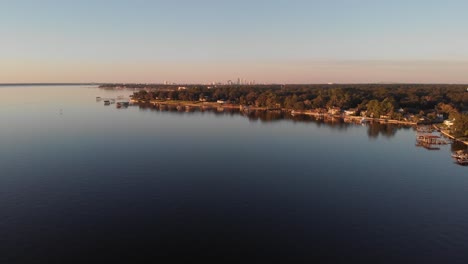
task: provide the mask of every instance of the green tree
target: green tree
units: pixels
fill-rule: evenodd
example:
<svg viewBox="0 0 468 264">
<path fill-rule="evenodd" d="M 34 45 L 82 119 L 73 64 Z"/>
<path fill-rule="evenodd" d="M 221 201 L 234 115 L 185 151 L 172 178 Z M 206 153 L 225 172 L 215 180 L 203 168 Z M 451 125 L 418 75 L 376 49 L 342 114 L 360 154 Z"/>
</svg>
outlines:
<svg viewBox="0 0 468 264">
<path fill-rule="evenodd" d="M 366 106 L 367 108 L 367 115 L 375 118 L 379 118 L 382 113 L 381 105 L 379 101 L 375 99 L 370 101 L 369 102 Z"/>
<path fill-rule="evenodd" d="M 468 114 L 458 113 L 453 115 L 455 119 L 452 128 L 452 133 L 453 133 L 455 137 L 468 137 Z"/>
</svg>

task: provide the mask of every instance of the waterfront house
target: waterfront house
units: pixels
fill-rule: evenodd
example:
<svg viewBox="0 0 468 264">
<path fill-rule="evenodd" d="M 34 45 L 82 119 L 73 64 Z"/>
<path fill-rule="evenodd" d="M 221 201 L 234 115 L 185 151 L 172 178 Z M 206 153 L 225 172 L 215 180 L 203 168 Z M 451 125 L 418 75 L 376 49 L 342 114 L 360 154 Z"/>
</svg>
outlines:
<svg viewBox="0 0 468 264">
<path fill-rule="evenodd" d="M 403 119 L 405 121 L 415 121 L 415 115 L 413 114 L 406 114 Z"/>
<path fill-rule="evenodd" d="M 420 117 L 417 122 L 419 124 L 431 124 L 432 122 L 429 118 L 422 116 L 424 117 Z"/>
<path fill-rule="evenodd" d="M 333 107 L 328 109 L 328 114 L 335 115 L 341 114 L 342 111 L 341 108 L 337 107 Z"/>
<path fill-rule="evenodd" d="M 444 120 L 443 124 L 447 126 L 449 129 L 452 125 L 453 126 L 455 120 L 454 119 L 452 120 Z"/>
<path fill-rule="evenodd" d="M 357 109 L 355 108 L 351 108 L 349 109 L 344 111 L 345 115 L 348 116 L 356 115 L 357 111 Z"/>
<path fill-rule="evenodd" d="M 434 120 L 432 121 L 435 123 L 443 123 L 444 121 L 444 119 L 443 114 L 437 114 Z"/>
</svg>

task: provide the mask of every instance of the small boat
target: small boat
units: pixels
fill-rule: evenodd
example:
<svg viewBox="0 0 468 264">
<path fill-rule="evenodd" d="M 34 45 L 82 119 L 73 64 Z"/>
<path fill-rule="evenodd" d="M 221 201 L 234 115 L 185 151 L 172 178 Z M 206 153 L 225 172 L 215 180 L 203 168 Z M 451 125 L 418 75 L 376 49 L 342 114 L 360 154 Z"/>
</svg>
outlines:
<svg viewBox="0 0 468 264">
<path fill-rule="evenodd" d="M 104 103 L 104 105 L 110 105 L 110 101 L 109 100 L 105 100 Z"/>
<path fill-rule="evenodd" d="M 464 166 L 468 165 L 468 157 L 464 157 L 466 158 L 457 158 L 456 161 L 457 163 Z"/>
<path fill-rule="evenodd" d="M 462 159 L 468 159 L 468 152 L 467 152 L 464 150 L 460 150 L 458 151 L 457 151 L 451 155 L 455 160 Z"/>
</svg>

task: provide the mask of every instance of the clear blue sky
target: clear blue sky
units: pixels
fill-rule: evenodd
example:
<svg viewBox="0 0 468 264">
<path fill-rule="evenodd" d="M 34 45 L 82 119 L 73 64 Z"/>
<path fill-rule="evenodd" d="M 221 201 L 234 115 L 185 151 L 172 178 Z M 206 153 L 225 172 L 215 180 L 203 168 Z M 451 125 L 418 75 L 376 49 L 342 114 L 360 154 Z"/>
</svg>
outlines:
<svg viewBox="0 0 468 264">
<path fill-rule="evenodd" d="M 177 82 L 203 82 L 242 78 L 264 82 L 376 82 L 380 81 L 425 82 L 468 82 L 468 1 L 456 0 L 439 1 L 405 0 L 384 1 L 380 0 L 266 1 L 206 1 L 156 1 L 87 1 L 36 1 L 6 0 L 0 2 L 0 82 L 47 81 L 110 81 L 161 82 L 165 80 Z"/>
</svg>

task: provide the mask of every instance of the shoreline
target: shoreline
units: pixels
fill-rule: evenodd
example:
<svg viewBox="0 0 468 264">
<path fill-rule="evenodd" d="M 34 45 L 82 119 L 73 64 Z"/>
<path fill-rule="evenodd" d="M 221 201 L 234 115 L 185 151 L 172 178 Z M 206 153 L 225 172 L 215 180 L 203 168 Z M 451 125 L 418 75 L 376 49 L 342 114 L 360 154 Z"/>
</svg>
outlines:
<svg viewBox="0 0 468 264">
<path fill-rule="evenodd" d="M 288 113 L 293 116 L 298 115 L 305 115 L 317 118 L 343 119 L 344 122 L 353 123 L 362 123 L 366 122 L 370 123 L 391 124 L 413 126 L 417 126 L 418 122 L 405 121 L 389 119 L 375 118 L 356 116 L 349 116 L 342 114 L 337 114 L 321 113 L 309 110 L 305 111 L 300 111 L 284 108 L 273 108 L 250 106 L 244 106 L 236 104 L 222 104 L 215 102 L 200 102 L 186 101 L 170 100 L 166 101 L 156 100 L 152 100 L 148 101 L 131 99 L 130 102 L 137 104 L 167 105 L 179 107 L 189 107 L 205 109 L 237 109 L 242 112 L 259 111 L 280 111 L 286 113 Z M 451 139 L 462 143 L 468 146 L 468 141 L 464 141 L 457 138 L 445 131 L 435 124 L 424 124 L 427 125 L 431 125 L 438 131 L 445 136 Z"/>
<path fill-rule="evenodd" d="M 384 123 L 395 124 L 410 125 L 415 126 L 418 124 L 416 122 L 406 121 L 396 120 L 390 119 L 374 118 L 358 116 L 338 115 L 334 115 L 326 113 L 319 113 L 312 111 L 301 111 L 287 110 L 293 112 L 293 114 L 298 114 L 309 115 L 317 117 L 324 117 L 341 118 L 360 122 L 364 119 L 364 122 L 373 122 Z"/>
<path fill-rule="evenodd" d="M 350 121 L 355 123 L 368 122 L 375 122 L 385 124 L 394 124 L 414 126 L 418 125 L 418 122 L 405 121 L 389 119 L 375 118 L 366 117 L 358 116 L 349 116 L 341 114 L 318 113 L 318 112 L 307 110 L 309 111 L 299 111 L 291 109 L 283 108 L 273 108 L 250 106 L 244 106 L 236 104 L 222 104 L 215 102 L 201 102 L 183 101 L 169 100 L 171 101 L 151 100 L 148 101 L 132 99 L 130 101 L 133 103 L 146 103 L 154 105 L 166 105 L 186 107 L 209 108 L 217 108 L 238 109 L 241 111 L 277 111 L 286 112 L 292 115 L 304 115 L 313 116 L 319 118 L 340 118 L 346 121 Z"/>
<path fill-rule="evenodd" d="M 467 147 L 468 145 L 468 141 L 464 141 L 457 138 L 450 134 L 446 131 L 442 129 L 436 125 L 434 123 L 433 127 L 437 130 L 441 132 L 440 133 L 447 137 L 451 139 L 462 143 L 466 145 Z"/>
</svg>

